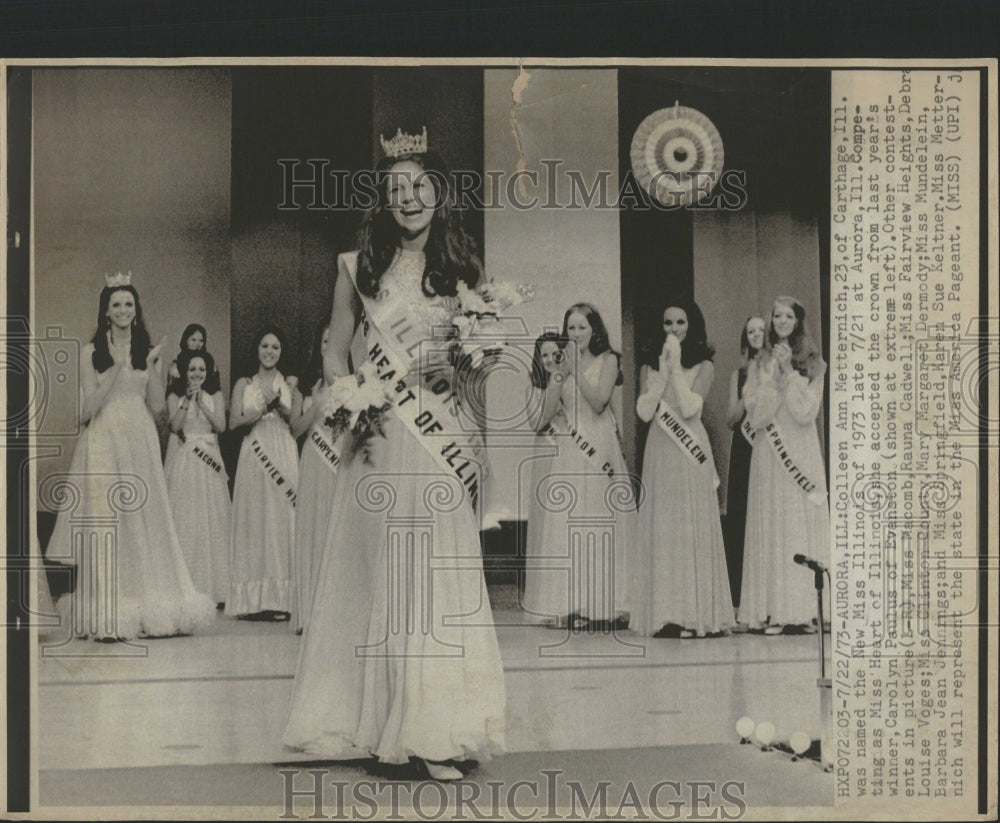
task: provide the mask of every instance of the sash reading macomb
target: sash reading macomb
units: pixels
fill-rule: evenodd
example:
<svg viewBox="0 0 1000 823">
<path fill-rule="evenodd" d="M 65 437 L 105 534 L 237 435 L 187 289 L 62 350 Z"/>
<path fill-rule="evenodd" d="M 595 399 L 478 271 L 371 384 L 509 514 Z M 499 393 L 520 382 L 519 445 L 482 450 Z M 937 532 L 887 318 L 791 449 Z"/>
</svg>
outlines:
<svg viewBox="0 0 1000 823">
<path fill-rule="evenodd" d="M 186 436 L 182 447 L 187 449 L 208 469 L 219 475 L 224 475 L 224 470 L 218 448 L 216 436 L 211 434 Z"/>
<path fill-rule="evenodd" d="M 405 379 L 409 370 L 405 364 L 418 357 L 427 331 L 409 319 L 406 305 L 388 289 L 382 289 L 377 302 L 356 289 L 356 252 L 341 255 L 338 262 L 341 269 L 349 274 L 363 305 L 361 326 L 365 339 L 368 359 L 374 365 L 381 381 L 395 381 L 396 400 L 393 412 L 418 442 L 432 457 L 444 473 L 457 478 L 466 493 L 465 497 L 474 512 L 479 507 L 481 443 L 478 433 L 463 429 L 458 420 L 458 399 L 450 376 L 444 371 L 420 376 L 418 385 L 409 387 Z"/>
<path fill-rule="evenodd" d="M 696 464 L 711 470 L 713 477 L 713 484 L 716 488 L 720 482 L 713 462 L 709 453 L 694 434 L 685 426 L 682 418 L 661 398 L 655 416 L 660 427 L 667 436 Z"/>
</svg>

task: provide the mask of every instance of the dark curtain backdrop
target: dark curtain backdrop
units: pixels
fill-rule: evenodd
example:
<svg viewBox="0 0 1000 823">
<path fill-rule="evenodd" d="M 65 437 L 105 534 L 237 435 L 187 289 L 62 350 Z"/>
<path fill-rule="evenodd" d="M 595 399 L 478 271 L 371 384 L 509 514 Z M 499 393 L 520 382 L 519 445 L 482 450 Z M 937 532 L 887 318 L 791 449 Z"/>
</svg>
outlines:
<svg viewBox="0 0 1000 823">
<path fill-rule="evenodd" d="M 816 69 L 688 68 L 629 67 L 619 70 L 619 170 L 623 180 L 631 169 L 630 150 L 633 133 L 645 117 L 658 109 L 678 104 L 699 110 L 717 126 L 724 145 L 725 169 L 742 170 L 746 176 L 747 203 L 738 211 L 684 209 L 668 212 L 629 207 L 620 210 L 623 325 L 626 383 L 623 447 L 640 472 L 646 430 L 633 413 L 639 373 L 638 353 L 659 324 L 666 301 L 685 294 L 696 299 L 706 316 L 709 340 L 717 348 L 715 382 L 704 413 L 724 491 L 728 466 L 729 432 L 725 426 L 728 380 L 737 363 L 740 328 L 747 315 L 766 311 L 777 294 L 794 294 L 805 304 L 813 337 L 826 348 L 826 310 L 828 297 L 829 171 L 829 71 Z"/>
<path fill-rule="evenodd" d="M 481 69 L 327 67 L 252 67 L 232 69 L 232 381 L 256 371 L 255 333 L 266 323 L 275 323 L 285 331 L 289 350 L 283 354 L 283 372 L 298 375 L 307 363 L 315 327 L 329 319 L 337 254 L 353 249 L 363 212 L 348 207 L 352 191 L 343 187 L 337 175 L 369 169 L 382 154 L 378 135 L 393 136 L 399 127 L 414 134 L 427 125 L 430 143 L 452 167 L 483 171 L 482 73 Z M 288 193 L 289 174 L 297 181 L 316 179 L 316 168 L 322 171 L 322 189 L 299 185 Z M 482 250 L 482 214 L 469 214 L 468 227 Z M 239 449 L 239 435 L 228 437 L 223 451 L 231 468 Z"/>
</svg>

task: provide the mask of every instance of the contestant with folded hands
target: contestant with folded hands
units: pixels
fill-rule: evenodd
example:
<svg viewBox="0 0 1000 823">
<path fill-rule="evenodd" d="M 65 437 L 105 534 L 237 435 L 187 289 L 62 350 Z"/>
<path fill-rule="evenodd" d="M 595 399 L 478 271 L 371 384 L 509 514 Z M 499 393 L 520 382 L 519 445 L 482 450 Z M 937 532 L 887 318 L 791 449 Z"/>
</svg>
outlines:
<svg viewBox="0 0 1000 823">
<path fill-rule="evenodd" d="M 662 329 L 646 351 L 646 360 L 641 369 L 641 391 L 636 410 L 643 421 L 651 421 L 644 454 L 643 473 L 644 500 L 639 511 L 633 628 L 641 635 L 660 637 L 716 637 L 727 633 L 734 620 L 716 489 L 719 482 L 707 433 L 701 420 L 702 408 L 714 378 L 713 349 L 708 345 L 704 317 L 696 302 L 675 301 L 662 312 Z"/>
<path fill-rule="evenodd" d="M 751 364 L 744 392 L 747 418 L 755 434 L 748 495 L 743 578 L 740 606 L 741 621 L 766 634 L 815 632 L 816 598 L 811 575 L 793 562 L 794 555 L 801 553 L 825 565 L 829 563 L 829 518 L 824 464 L 816 420 L 821 409 L 826 365 L 805 328 L 805 309 L 792 297 L 776 298 L 769 319 L 765 349 Z"/>
</svg>

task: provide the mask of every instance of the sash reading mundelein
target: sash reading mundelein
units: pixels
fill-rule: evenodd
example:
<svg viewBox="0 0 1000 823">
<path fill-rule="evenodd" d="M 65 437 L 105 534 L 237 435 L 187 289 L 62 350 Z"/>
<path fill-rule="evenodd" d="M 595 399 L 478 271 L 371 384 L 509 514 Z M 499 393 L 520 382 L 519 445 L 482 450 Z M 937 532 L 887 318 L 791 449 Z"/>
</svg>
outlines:
<svg viewBox="0 0 1000 823">
<path fill-rule="evenodd" d="M 431 374 L 420 375 L 416 386 L 410 387 L 405 379 L 409 369 L 404 365 L 417 357 L 426 338 L 426 329 L 411 320 L 405 304 L 384 288 L 377 303 L 357 290 L 364 309 L 361 321 L 369 361 L 373 364 L 381 380 L 394 381 L 395 397 L 394 414 L 445 473 L 456 478 L 466 492 L 466 498 L 474 512 L 478 507 L 480 488 L 481 445 L 478 435 L 462 428 L 457 419 L 459 401 L 450 375 L 444 370 Z M 355 267 L 343 255 L 340 262 L 345 265 L 356 287 Z M 375 313 L 379 316 L 379 326 L 372 320 Z"/>
<path fill-rule="evenodd" d="M 683 420 L 662 398 L 657 409 L 655 417 L 661 429 L 678 447 L 683 453 L 697 465 L 709 468 L 713 475 L 713 484 L 716 488 L 720 482 L 710 454 L 703 446 L 699 440 L 685 425 Z"/>
<path fill-rule="evenodd" d="M 825 505 L 825 495 L 818 491 L 817 484 L 808 477 L 797 465 L 786 444 L 782 439 L 780 431 L 776 423 L 772 422 L 765 427 L 765 438 L 783 467 L 806 496 L 809 501 L 815 505 Z"/>
</svg>

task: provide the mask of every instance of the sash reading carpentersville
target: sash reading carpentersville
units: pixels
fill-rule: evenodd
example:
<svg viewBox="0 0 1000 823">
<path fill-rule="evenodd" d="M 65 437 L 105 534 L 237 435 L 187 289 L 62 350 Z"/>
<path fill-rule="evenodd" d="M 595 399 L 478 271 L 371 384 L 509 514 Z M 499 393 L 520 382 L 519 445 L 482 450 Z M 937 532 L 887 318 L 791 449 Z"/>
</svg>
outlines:
<svg viewBox="0 0 1000 823">
<path fill-rule="evenodd" d="M 787 446 L 783 440 L 776 423 L 772 422 L 765 428 L 765 438 L 775 453 L 779 461 L 801 490 L 807 495 L 807 499 L 815 505 L 824 505 L 826 500 L 825 495 L 818 491 L 817 484 L 808 477 L 796 464 Z"/>
<path fill-rule="evenodd" d="M 255 436 L 249 447 L 257 457 L 266 473 L 281 491 L 285 499 L 294 507 L 296 503 L 296 494 L 294 486 L 286 480 L 276 465 L 267 454 L 262 444 Z"/>
<path fill-rule="evenodd" d="M 426 339 L 426 330 L 419 321 L 411 321 L 406 305 L 397 297 L 384 288 L 377 303 L 358 291 L 364 310 L 360 324 L 365 336 L 368 358 L 383 381 L 395 381 L 396 399 L 393 412 L 445 473 L 458 479 L 467 493 L 466 497 L 473 510 L 477 510 L 480 492 L 481 443 L 478 434 L 463 429 L 457 421 L 457 398 L 449 375 L 444 371 L 420 376 L 419 397 L 403 378 L 409 372 L 405 364 L 420 354 L 421 345 Z M 354 260 L 341 255 L 341 263 L 346 266 L 356 286 Z M 372 318 L 377 314 L 379 318 L 379 327 Z"/>
<path fill-rule="evenodd" d="M 684 424 L 683 420 L 662 398 L 656 412 L 656 419 L 664 433 L 694 462 L 700 466 L 705 466 L 711 470 L 713 475 L 713 486 L 718 487 L 720 481 L 714 467 L 714 463 L 709 452 L 704 448 L 698 439 Z"/>
<path fill-rule="evenodd" d="M 755 437 L 755 433 L 750 425 L 746 416 L 745 415 L 740 426 L 740 430 L 747 442 L 752 446 L 754 445 Z"/>
<path fill-rule="evenodd" d="M 340 451 L 328 438 L 329 429 L 321 424 L 315 424 L 309 429 L 308 441 L 322 459 L 324 464 L 334 473 L 338 471 L 341 461 Z"/>
</svg>

